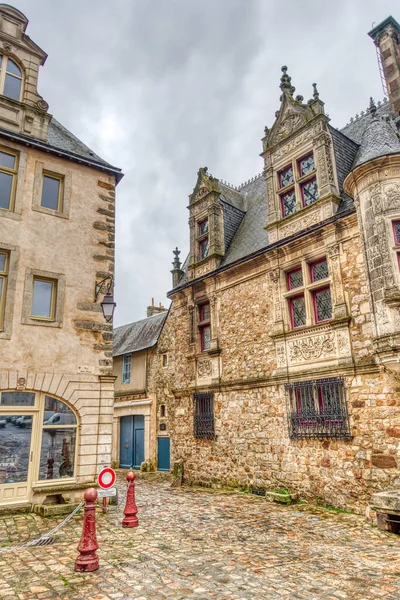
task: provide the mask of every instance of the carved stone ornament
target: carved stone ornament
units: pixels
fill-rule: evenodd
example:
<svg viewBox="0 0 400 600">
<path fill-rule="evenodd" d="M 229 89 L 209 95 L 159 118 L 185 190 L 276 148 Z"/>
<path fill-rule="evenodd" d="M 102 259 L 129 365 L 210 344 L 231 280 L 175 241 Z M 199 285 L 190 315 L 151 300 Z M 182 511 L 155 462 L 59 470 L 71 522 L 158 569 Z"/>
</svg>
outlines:
<svg viewBox="0 0 400 600">
<path fill-rule="evenodd" d="M 286 144 L 277 149 L 273 154 L 274 160 L 277 160 L 283 156 L 288 154 L 295 149 L 313 138 L 313 133 L 312 129 L 309 129 L 303 133 L 304 134 L 299 135 L 292 140 Z"/>
<path fill-rule="evenodd" d="M 399 209 L 400 207 L 400 184 L 396 183 L 391 187 L 386 190 L 386 208 L 387 210 L 394 209 Z"/>
<path fill-rule="evenodd" d="M 23 377 L 19 377 L 17 383 L 17 390 L 20 391 L 24 390 L 26 387 L 26 379 Z"/>
<path fill-rule="evenodd" d="M 281 124 L 278 130 L 275 135 L 274 140 L 275 143 L 279 143 L 279 142 L 287 137 L 296 130 L 301 128 L 306 122 L 304 116 L 297 114 L 293 114 L 286 118 Z"/>
<path fill-rule="evenodd" d="M 307 215 L 300 218 L 285 226 L 282 226 L 280 230 L 281 236 L 279 237 L 284 238 L 294 234 L 301 230 L 305 229 L 320 222 L 321 220 L 321 214 L 320 209 L 316 211 L 312 212 Z"/>
<path fill-rule="evenodd" d="M 10 52 L 12 51 L 12 47 L 11 43 L 7 42 L 9 41 L 4 41 L 3 43 L 3 47 L 6 51 Z"/>
<path fill-rule="evenodd" d="M 204 187 L 200 187 L 200 188 L 196 194 L 195 197 L 196 200 L 200 199 L 206 195 L 210 191 L 206 188 L 208 187 L 202 186 Z"/>
<path fill-rule="evenodd" d="M 337 331 L 337 341 L 338 351 L 339 357 L 348 356 L 351 354 L 351 351 L 348 331 Z"/>
<path fill-rule="evenodd" d="M 49 107 L 48 103 L 43 99 L 41 99 L 37 101 L 36 105 L 39 110 L 45 112 L 47 112 Z"/>
<path fill-rule="evenodd" d="M 277 364 L 278 368 L 280 368 L 285 367 L 287 363 L 286 359 L 285 344 L 284 342 L 278 342 L 276 345 Z"/>
<path fill-rule="evenodd" d="M 212 361 L 210 360 L 202 360 L 197 363 L 197 375 L 199 378 L 203 378 L 212 377 Z"/>
<path fill-rule="evenodd" d="M 290 362 L 296 363 L 314 360 L 327 357 L 334 355 L 336 350 L 335 345 L 335 338 L 333 333 L 328 333 L 307 338 L 303 338 L 298 340 L 288 341 L 289 353 Z"/>
</svg>

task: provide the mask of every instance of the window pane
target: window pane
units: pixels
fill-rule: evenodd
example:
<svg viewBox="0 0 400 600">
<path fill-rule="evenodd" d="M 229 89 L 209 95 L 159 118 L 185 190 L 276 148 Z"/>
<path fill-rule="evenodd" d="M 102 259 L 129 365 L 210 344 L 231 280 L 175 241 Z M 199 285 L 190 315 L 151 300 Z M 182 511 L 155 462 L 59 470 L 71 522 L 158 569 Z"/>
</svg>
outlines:
<svg viewBox="0 0 400 600">
<path fill-rule="evenodd" d="M 210 326 L 206 326 L 201 329 L 201 332 L 202 350 L 208 350 L 210 349 L 211 335 L 211 330 Z"/>
<path fill-rule="evenodd" d="M 200 309 L 200 321 L 206 321 L 210 320 L 210 306 L 208 303 L 199 307 Z"/>
<path fill-rule="evenodd" d="M 331 296 L 330 289 L 329 288 L 322 290 L 320 290 L 314 293 L 315 315 L 317 322 L 328 320 L 332 317 L 332 311 Z"/>
<path fill-rule="evenodd" d="M 6 258 L 6 254 L 0 253 L 0 270 L 1 272 L 5 272 Z"/>
<path fill-rule="evenodd" d="M 44 176 L 43 179 L 42 191 L 41 206 L 44 207 L 55 210 L 58 210 L 59 200 L 60 184 L 60 180 L 49 176 Z"/>
<path fill-rule="evenodd" d="M 54 425 L 58 424 L 63 425 L 76 425 L 76 418 L 72 410 L 64 403 L 56 399 L 49 396 L 45 396 L 44 414 L 43 421 L 44 425 Z"/>
<path fill-rule="evenodd" d="M 302 326 L 306 324 L 306 312 L 304 296 L 302 296 L 291 300 L 291 309 L 292 323 L 293 327 L 298 327 Z"/>
<path fill-rule="evenodd" d="M 21 83 L 21 79 L 17 78 L 12 75 L 6 74 L 4 86 L 4 90 L 3 95 L 14 100 L 19 101 L 20 97 Z"/>
<path fill-rule="evenodd" d="M 202 235 L 208 233 L 208 220 L 202 221 L 204 222 L 199 223 L 199 235 Z"/>
<path fill-rule="evenodd" d="M 0 415 L 0 484 L 6 484 L 19 483 L 27 481 L 29 462 L 30 447 L 32 428 L 32 416 L 16 415 Z"/>
<path fill-rule="evenodd" d="M 304 158 L 299 161 L 299 170 L 300 176 L 302 176 L 306 175 L 314 170 L 315 168 L 314 158 L 311 154 L 310 156 Z"/>
<path fill-rule="evenodd" d="M 302 185 L 303 202 L 306 207 L 314 203 L 318 198 L 318 189 L 316 179 L 314 179 Z"/>
<path fill-rule="evenodd" d="M 324 279 L 328 277 L 328 268 L 327 261 L 325 260 L 320 262 L 316 263 L 311 266 L 311 278 L 313 282 L 318 281 L 322 279 Z"/>
<path fill-rule="evenodd" d="M 43 428 L 39 473 L 39 479 L 56 479 L 68 477 L 73 477 L 74 473 L 75 450 L 76 440 L 76 429 L 60 428 L 54 429 Z"/>
<path fill-rule="evenodd" d="M 51 317 L 52 292 L 53 292 L 53 284 L 54 283 L 40 280 L 34 280 L 33 292 L 32 313 L 33 316 L 46 317 Z"/>
<path fill-rule="evenodd" d="M 209 252 L 209 242 L 208 238 L 207 238 L 200 243 L 200 255 L 201 259 L 203 259 L 207 257 Z"/>
<path fill-rule="evenodd" d="M 288 288 L 289 290 L 297 288 L 302 286 L 303 284 L 302 270 L 298 268 L 298 270 L 290 272 L 288 275 Z"/>
<path fill-rule="evenodd" d="M 22 75 L 21 71 L 14 61 L 9 58 L 7 64 L 7 72 L 10 73 L 11 73 L 20 77 L 22 77 Z"/>
<path fill-rule="evenodd" d="M 0 70 L 2 66 L 2 58 L 3 58 L 1 54 L 0 57 Z"/>
<path fill-rule="evenodd" d="M 294 178 L 292 166 L 288 167 L 288 168 L 281 172 L 279 176 L 280 180 L 280 187 L 284 187 L 294 182 Z"/>
<path fill-rule="evenodd" d="M 395 221 L 394 223 L 393 221 L 393 226 L 395 242 L 396 245 L 400 245 L 400 221 Z"/>
<path fill-rule="evenodd" d="M 11 196 L 13 179 L 13 175 L 8 174 L 0 171 L 0 208 L 4 209 L 9 210 L 11 201 Z"/>
<path fill-rule="evenodd" d="M 122 379 L 122 383 L 129 383 L 131 378 L 131 356 L 130 354 L 128 355 L 124 355 L 123 358 L 123 366 Z"/>
<path fill-rule="evenodd" d="M 294 190 L 293 190 L 288 193 L 283 195 L 282 198 L 282 208 L 283 216 L 288 216 L 296 212 L 296 199 Z"/>
<path fill-rule="evenodd" d="M 15 167 L 15 156 L 8 153 L 7 153 L 0 151 L 0 166 L 9 169 L 14 169 Z"/>
<path fill-rule="evenodd" d="M 19 392 L 12 391 L 8 392 L 2 392 L 1 397 L 1 406 L 34 406 L 35 402 L 35 394 L 27 392 Z"/>
</svg>

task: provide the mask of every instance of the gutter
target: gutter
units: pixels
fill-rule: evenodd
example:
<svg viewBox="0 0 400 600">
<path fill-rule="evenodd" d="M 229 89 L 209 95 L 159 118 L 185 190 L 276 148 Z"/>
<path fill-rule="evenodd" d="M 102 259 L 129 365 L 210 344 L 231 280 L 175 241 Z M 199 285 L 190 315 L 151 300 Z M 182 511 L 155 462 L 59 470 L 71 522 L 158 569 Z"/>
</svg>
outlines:
<svg viewBox="0 0 400 600">
<path fill-rule="evenodd" d="M 222 266 L 207 274 L 191 280 L 185 284 L 177 287 L 167 293 L 167 297 L 171 297 L 174 294 L 196 283 L 215 276 L 229 269 L 244 263 L 275 249 L 307 236 L 309 234 L 319 230 L 328 225 L 345 217 L 356 213 L 356 209 L 352 207 L 321 222 L 321 223 L 314 225 L 291 236 L 277 241 L 233 262 Z"/>
<path fill-rule="evenodd" d="M 0 128 L 0 136 L 26 145 L 26 146 L 35 148 L 48 153 L 54 154 L 61 157 L 66 158 L 72 161 L 84 164 L 91 167 L 94 167 L 100 170 L 115 176 L 117 185 L 124 175 L 120 169 L 112 166 L 109 166 L 94 159 L 88 159 L 72 152 L 63 150 L 34 138 L 30 138 L 21 134 L 13 132 Z"/>
</svg>

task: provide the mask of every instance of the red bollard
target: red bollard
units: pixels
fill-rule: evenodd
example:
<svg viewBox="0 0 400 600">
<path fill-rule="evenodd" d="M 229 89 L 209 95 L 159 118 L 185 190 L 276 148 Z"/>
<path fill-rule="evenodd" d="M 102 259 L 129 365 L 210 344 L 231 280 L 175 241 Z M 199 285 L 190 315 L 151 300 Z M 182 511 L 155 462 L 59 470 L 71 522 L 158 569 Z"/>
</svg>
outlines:
<svg viewBox="0 0 400 600">
<path fill-rule="evenodd" d="M 84 498 L 85 502 L 83 530 L 80 542 L 77 548 L 80 553 L 75 562 L 74 570 L 81 572 L 89 572 L 97 570 L 99 567 L 99 558 L 95 552 L 99 548 L 96 536 L 96 523 L 95 514 L 96 508 L 97 490 L 93 488 L 90 488 L 85 491 Z"/>
<path fill-rule="evenodd" d="M 126 477 L 128 484 L 126 503 L 124 511 L 125 518 L 122 521 L 122 527 L 136 527 L 138 524 L 137 512 L 138 512 L 137 506 L 135 500 L 135 482 L 136 476 L 134 472 L 129 472 Z"/>
</svg>

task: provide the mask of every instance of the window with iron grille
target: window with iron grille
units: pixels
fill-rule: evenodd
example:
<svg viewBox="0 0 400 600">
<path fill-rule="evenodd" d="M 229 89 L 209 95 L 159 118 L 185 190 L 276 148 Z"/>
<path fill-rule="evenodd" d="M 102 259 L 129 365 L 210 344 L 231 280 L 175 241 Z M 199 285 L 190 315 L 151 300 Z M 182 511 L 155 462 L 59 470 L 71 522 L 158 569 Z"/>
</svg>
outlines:
<svg viewBox="0 0 400 600">
<path fill-rule="evenodd" d="M 351 435 L 344 382 L 342 378 L 329 378 L 318 380 L 300 382 L 286 385 L 287 413 L 289 432 L 289 437 L 302 439 L 313 438 L 337 438 L 350 439 Z"/>
<path fill-rule="evenodd" d="M 199 438 L 214 439 L 215 435 L 214 430 L 214 419 L 213 392 L 203 392 L 194 394 L 194 437 Z"/>
</svg>

